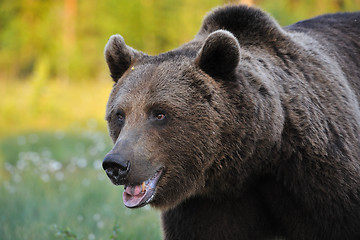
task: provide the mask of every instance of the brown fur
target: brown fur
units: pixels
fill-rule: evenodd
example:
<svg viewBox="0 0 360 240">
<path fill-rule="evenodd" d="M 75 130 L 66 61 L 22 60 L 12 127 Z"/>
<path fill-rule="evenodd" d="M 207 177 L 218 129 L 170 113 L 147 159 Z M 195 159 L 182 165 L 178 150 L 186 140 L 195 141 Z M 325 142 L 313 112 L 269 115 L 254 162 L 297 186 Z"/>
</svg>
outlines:
<svg viewBox="0 0 360 240">
<path fill-rule="evenodd" d="M 359 108 L 360 84 L 360 13 L 327 15 L 282 28 L 270 17 L 257 9 L 240 6 L 228 6 L 214 11 L 206 17 L 200 30 L 194 40 L 172 51 L 156 56 L 149 56 L 127 46 L 120 35 L 111 37 L 105 49 L 105 56 L 115 83 L 108 102 L 106 115 L 111 136 L 115 144 L 111 154 L 121 155 L 121 164 L 130 163 L 124 179 L 114 184 L 139 184 L 149 178 L 160 169 L 164 169 L 150 204 L 164 212 L 162 216 L 165 239 L 266 239 L 277 237 L 289 239 L 360 239 L 360 112 Z M 155 118 L 158 113 L 165 114 L 166 119 L 159 121 Z"/>
</svg>

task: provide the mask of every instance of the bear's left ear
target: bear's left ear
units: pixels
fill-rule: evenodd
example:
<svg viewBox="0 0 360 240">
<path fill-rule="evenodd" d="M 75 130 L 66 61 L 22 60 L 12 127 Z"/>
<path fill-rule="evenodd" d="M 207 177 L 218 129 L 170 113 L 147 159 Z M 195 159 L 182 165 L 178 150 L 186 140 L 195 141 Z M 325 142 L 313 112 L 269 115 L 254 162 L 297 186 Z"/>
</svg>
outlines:
<svg viewBox="0 0 360 240">
<path fill-rule="evenodd" d="M 227 31 L 223 30 L 217 30 L 209 35 L 206 39 L 204 43 L 195 60 L 195 62 L 202 70 L 208 74 L 213 77 L 217 77 L 221 78 L 233 74 L 237 67 L 240 60 L 240 47 L 238 41 L 233 34 Z"/>
<path fill-rule="evenodd" d="M 118 80 L 125 72 L 135 61 L 138 58 L 144 54 L 126 45 L 124 40 L 122 36 L 117 34 L 110 37 L 108 43 L 106 44 L 104 52 L 106 61 L 110 70 L 111 76 L 116 83 Z"/>
</svg>

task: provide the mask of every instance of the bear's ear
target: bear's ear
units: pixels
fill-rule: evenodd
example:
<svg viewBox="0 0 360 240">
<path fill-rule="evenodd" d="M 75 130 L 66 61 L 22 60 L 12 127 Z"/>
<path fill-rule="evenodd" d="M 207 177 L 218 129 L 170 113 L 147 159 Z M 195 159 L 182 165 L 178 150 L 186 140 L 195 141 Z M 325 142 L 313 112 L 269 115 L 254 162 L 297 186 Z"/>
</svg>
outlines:
<svg viewBox="0 0 360 240">
<path fill-rule="evenodd" d="M 118 80 L 124 73 L 134 62 L 134 61 L 143 54 L 139 52 L 126 45 L 124 40 L 122 36 L 117 34 L 110 37 L 108 43 L 106 44 L 104 52 L 106 61 L 110 70 L 111 76 L 116 83 Z"/>
<path fill-rule="evenodd" d="M 213 77 L 225 77 L 233 74 L 240 60 L 240 47 L 238 42 L 236 38 L 230 32 L 223 30 L 217 30 L 209 35 L 206 39 L 204 43 L 195 60 L 195 62 L 202 70 L 208 74 Z"/>
</svg>

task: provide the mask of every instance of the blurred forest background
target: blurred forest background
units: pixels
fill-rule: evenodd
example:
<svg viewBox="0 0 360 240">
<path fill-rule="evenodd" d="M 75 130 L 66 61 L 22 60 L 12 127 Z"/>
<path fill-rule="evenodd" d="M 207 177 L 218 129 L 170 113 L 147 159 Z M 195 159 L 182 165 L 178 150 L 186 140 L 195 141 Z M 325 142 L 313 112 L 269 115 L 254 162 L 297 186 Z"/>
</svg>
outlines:
<svg viewBox="0 0 360 240">
<path fill-rule="evenodd" d="M 283 26 L 321 14 L 342 11 L 360 11 L 360 0 L 254 0 L 232 1 L 210 0 L 64 0 L 0 0 L 0 7 L 0 239 L 159 239 L 161 235 L 158 213 L 145 209 L 131 211 L 122 207 L 121 192 L 107 180 L 101 168 L 102 158 L 111 147 L 104 118 L 105 106 L 112 84 L 103 55 L 104 46 L 111 35 L 118 33 L 123 35 L 127 44 L 149 54 L 158 54 L 176 47 L 192 39 L 199 29 L 204 15 L 214 7 L 229 3 L 242 3 L 259 7 L 271 14 Z"/>
</svg>

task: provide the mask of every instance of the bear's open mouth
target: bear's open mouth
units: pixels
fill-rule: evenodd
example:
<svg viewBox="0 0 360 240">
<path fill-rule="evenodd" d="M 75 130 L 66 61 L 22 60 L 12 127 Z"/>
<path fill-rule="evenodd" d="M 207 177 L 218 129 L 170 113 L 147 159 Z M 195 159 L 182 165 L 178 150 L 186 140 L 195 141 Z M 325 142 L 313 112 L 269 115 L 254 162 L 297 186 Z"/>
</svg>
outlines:
<svg viewBox="0 0 360 240">
<path fill-rule="evenodd" d="M 138 185 L 132 186 L 126 185 L 124 186 L 123 201 L 125 206 L 129 208 L 134 208 L 141 207 L 149 203 L 150 203 L 154 196 L 156 186 L 162 174 L 163 170 L 162 168 L 156 172 L 154 176 Z"/>
</svg>

